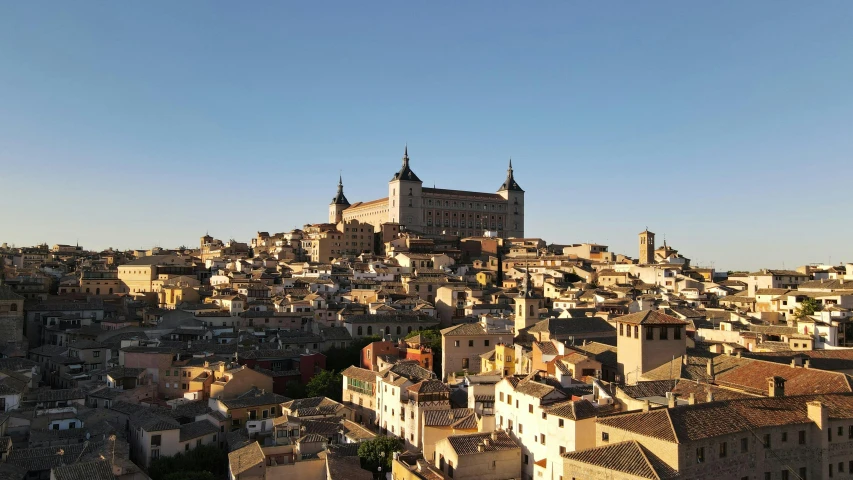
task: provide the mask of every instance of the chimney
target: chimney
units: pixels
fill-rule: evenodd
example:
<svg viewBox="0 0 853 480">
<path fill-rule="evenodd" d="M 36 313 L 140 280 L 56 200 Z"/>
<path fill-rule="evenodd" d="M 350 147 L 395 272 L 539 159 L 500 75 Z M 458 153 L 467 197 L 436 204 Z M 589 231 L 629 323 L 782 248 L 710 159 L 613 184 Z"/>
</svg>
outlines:
<svg viewBox="0 0 853 480">
<path fill-rule="evenodd" d="M 490 445 L 490 439 L 488 438 L 484 438 L 483 441 L 483 445 L 487 447 Z"/>
<path fill-rule="evenodd" d="M 768 386 L 768 391 L 769 397 L 780 397 L 784 396 L 784 389 L 785 379 L 778 376 L 777 376 L 767 378 Z"/>
<path fill-rule="evenodd" d="M 668 403 L 667 407 L 671 409 L 676 407 L 677 405 L 677 397 L 678 395 L 672 392 L 666 392 L 668 393 L 667 398 L 668 396 Z"/>
<path fill-rule="evenodd" d="M 650 410 L 650 404 L 649 400 L 644 400 L 643 403 L 642 408 L 643 413 L 651 411 Z"/>
<path fill-rule="evenodd" d="M 709 403 L 714 401 L 714 396 L 713 391 L 709 388 L 707 392 L 707 402 L 709 402 Z"/>
<path fill-rule="evenodd" d="M 797 359 L 792 359 L 791 362 L 791 368 L 796 368 L 797 364 Z"/>
<path fill-rule="evenodd" d="M 478 451 L 479 452 L 481 453 L 485 451 L 485 447 L 483 443 L 479 443 L 477 447 Z"/>
<path fill-rule="evenodd" d="M 707 363 L 706 372 L 709 379 L 709 382 L 713 382 L 715 379 L 715 372 L 714 368 L 713 359 L 709 359 Z"/>
<path fill-rule="evenodd" d="M 695 395 L 694 393 L 690 393 L 688 399 L 688 404 L 690 405 L 694 405 L 696 404 L 696 400 Z"/>
<path fill-rule="evenodd" d="M 684 365 L 688 365 L 688 357 L 686 354 L 682 356 L 682 364 Z"/>
<path fill-rule="evenodd" d="M 810 360 L 811 359 L 807 358 L 805 359 L 803 364 L 804 368 L 810 368 Z"/>
<path fill-rule="evenodd" d="M 492 441 L 497 441 L 498 439 L 498 433 L 497 431 L 493 431 L 490 436 Z"/>
<path fill-rule="evenodd" d="M 810 420 L 814 422 L 821 431 L 825 427 L 829 428 L 828 409 L 822 405 L 821 401 L 812 401 L 807 403 L 807 414 Z"/>
</svg>

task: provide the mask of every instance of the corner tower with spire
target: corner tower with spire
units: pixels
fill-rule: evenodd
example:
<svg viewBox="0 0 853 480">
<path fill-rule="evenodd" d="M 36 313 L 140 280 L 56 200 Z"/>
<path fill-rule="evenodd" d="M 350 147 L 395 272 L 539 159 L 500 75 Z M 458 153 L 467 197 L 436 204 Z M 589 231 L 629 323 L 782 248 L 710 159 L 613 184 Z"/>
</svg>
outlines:
<svg viewBox="0 0 853 480">
<path fill-rule="evenodd" d="M 343 220 L 343 211 L 350 206 L 350 203 L 345 196 L 343 190 L 342 176 L 339 176 L 339 182 L 336 196 L 333 199 L 329 207 L 329 223 L 337 224 Z"/>
<path fill-rule="evenodd" d="M 405 146 L 401 169 L 395 174 L 389 183 L 388 212 L 388 221 L 392 223 L 398 223 L 419 231 L 423 225 L 423 217 L 422 182 L 410 167 L 407 145 Z"/>
<path fill-rule="evenodd" d="M 506 179 L 497 192 L 507 203 L 506 233 L 506 237 L 524 238 L 524 190 L 519 186 L 514 177 L 514 174 L 511 157 L 510 159 Z"/>
</svg>

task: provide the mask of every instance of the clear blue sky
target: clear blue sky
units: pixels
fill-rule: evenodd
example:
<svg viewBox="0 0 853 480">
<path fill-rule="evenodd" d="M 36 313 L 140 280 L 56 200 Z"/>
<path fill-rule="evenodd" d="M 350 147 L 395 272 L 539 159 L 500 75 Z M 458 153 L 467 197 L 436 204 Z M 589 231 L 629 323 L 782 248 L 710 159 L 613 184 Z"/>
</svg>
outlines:
<svg viewBox="0 0 853 480">
<path fill-rule="evenodd" d="M 512 155 L 518 182 L 527 192 L 527 233 L 556 243 L 593 242 L 610 244 L 611 250 L 637 255 L 636 234 L 647 226 L 694 261 L 727 269 L 793 266 L 814 261 L 852 261 L 853 92 L 853 1 L 791 1 L 505 2 L 492 0 L 461 2 L 287 2 L 0 2 L 0 190 L 3 202 L 0 243 L 79 243 L 87 248 L 193 245 L 206 230 L 216 237 L 246 240 L 258 230 L 281 231 L 324 220 L 342 168 L 348 199 L 355 201 L 383 197 L 407 141 L 413 168 L 427 185 L 494 192 L 504 179 L 507 160 Z"/>
</svg>

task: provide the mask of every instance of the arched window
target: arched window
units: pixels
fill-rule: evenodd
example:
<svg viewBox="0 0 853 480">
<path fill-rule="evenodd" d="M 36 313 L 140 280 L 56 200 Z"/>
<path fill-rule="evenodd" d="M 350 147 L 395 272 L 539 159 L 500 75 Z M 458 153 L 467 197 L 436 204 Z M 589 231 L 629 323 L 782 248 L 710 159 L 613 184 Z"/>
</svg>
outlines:
<svg viewBox="0 0 853 480">
<path fill-rule="evenodd" d="M 87 287 L 86 289 L 86 293 L 90 293 L 90 288 Z"/>
<path fill-rule="evenodd" d="M 109 288 L 109 294 L 112 295 L 113 293 L 113 288 Z"/>
<path fill-rule="evenodd" d="M 367 329 L 367 333 L 368 335 L 372 335 L 373 331 L 372 326 L 368 326 Z"/>
<path fill-rule="evenodd" d="M 358 335 L 362 335 L 362 331 L 363 331 L 361 326 L 360 325 L 357 329 L 357 333 Z"/>
<path fill-rule="evenodd" d="M 401 334 L 401 330 L 402 331 L 400 326 L 397 326 L 396 329 L 396 333 L 397 335 Z"/>
<path fill-rule="evenodd" d="M 100 288 L 96 288 L 96 292 L 95 290 L 96 295 L 100 295 Z"/>
<path fill-rule="evenodd" d="M 390 335 L 391 331 L 390 326 L 386 326 L 385 329 L 385 333 L 386 335 Z"/>
<path fill-rule="evenodd" d="M 534 305 L 530 305 L 530 314 L 528 315 L 533 316 L 534 314 Z"/>
<path fill-rule="evenodd" d="M 412 332 L 412 328 L 410 325 L 407 329 L 407 333 L 411 333 Z"/>
</svg>

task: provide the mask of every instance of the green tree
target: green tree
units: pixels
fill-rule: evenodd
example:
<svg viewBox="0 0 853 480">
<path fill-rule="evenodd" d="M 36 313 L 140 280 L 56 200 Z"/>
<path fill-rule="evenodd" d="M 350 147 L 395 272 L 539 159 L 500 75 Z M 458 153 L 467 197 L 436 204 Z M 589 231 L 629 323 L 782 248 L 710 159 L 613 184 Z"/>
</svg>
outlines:
<svg viewBox="0 0 853 480">
<path fill-rule="evenodd" d="M 332 348 L 323 353 L 326 355 L 326 369 L 334 371 L 342 371 L 351 366 L 360 366 L 361 350 L 370 343 L 381 340 L 380 336 L 373 336 L 356 339 L 346 348 Z"/>
<path fill-rule="evenodd" d="M 171 457 L 161 457 L 152 461 L 148 470 L 148 475 L 154 480 L 176 480 L 180 479 L 201 480 L 224 478 L 227 472 L 227 453 L 215 445 L 204 445 L 184 453 L 180 453 Z M 201 476 L 197 477 L 191 476 L 208 473 L 208 477 Z"/>
<path fill-rule="evenodd" d="M 370 440 L 360 444 L 358 450 L 358 455 L 361 460 L 362 467 L 372 472 L 376 472 L 378 467 L 382 466 L 384 472 L 390 471 L 393 454 L 402 450 L 403 446 L 401 440 L 397 438 L 385 436 L 378 436 Z"/>
<path fill-rule="evenodd" d="M 316 397 L 321 396 L 329 398 L 339 402 L 342 401 L 342 374 L 338 372 L 328 370 L 324 370 L 312 377 L 306 386 L 306 393 L 308 397 Z"/>
<path fill-rule="evenodd" d="M 821 306 L 819 302 L 814 298 L 808 297 L 802 301 L 800 306 L 794 311 L 795 318 L 800 318 L 812 315 L 816 312 L 821 310 Z"/>
<path fill-rule="evenodd" d="M 307 388 L 298 381 L 289 381 L 285 386 L 285 390 L 284 395 L 292 399 L 307 398 Z"/>
</svg>

